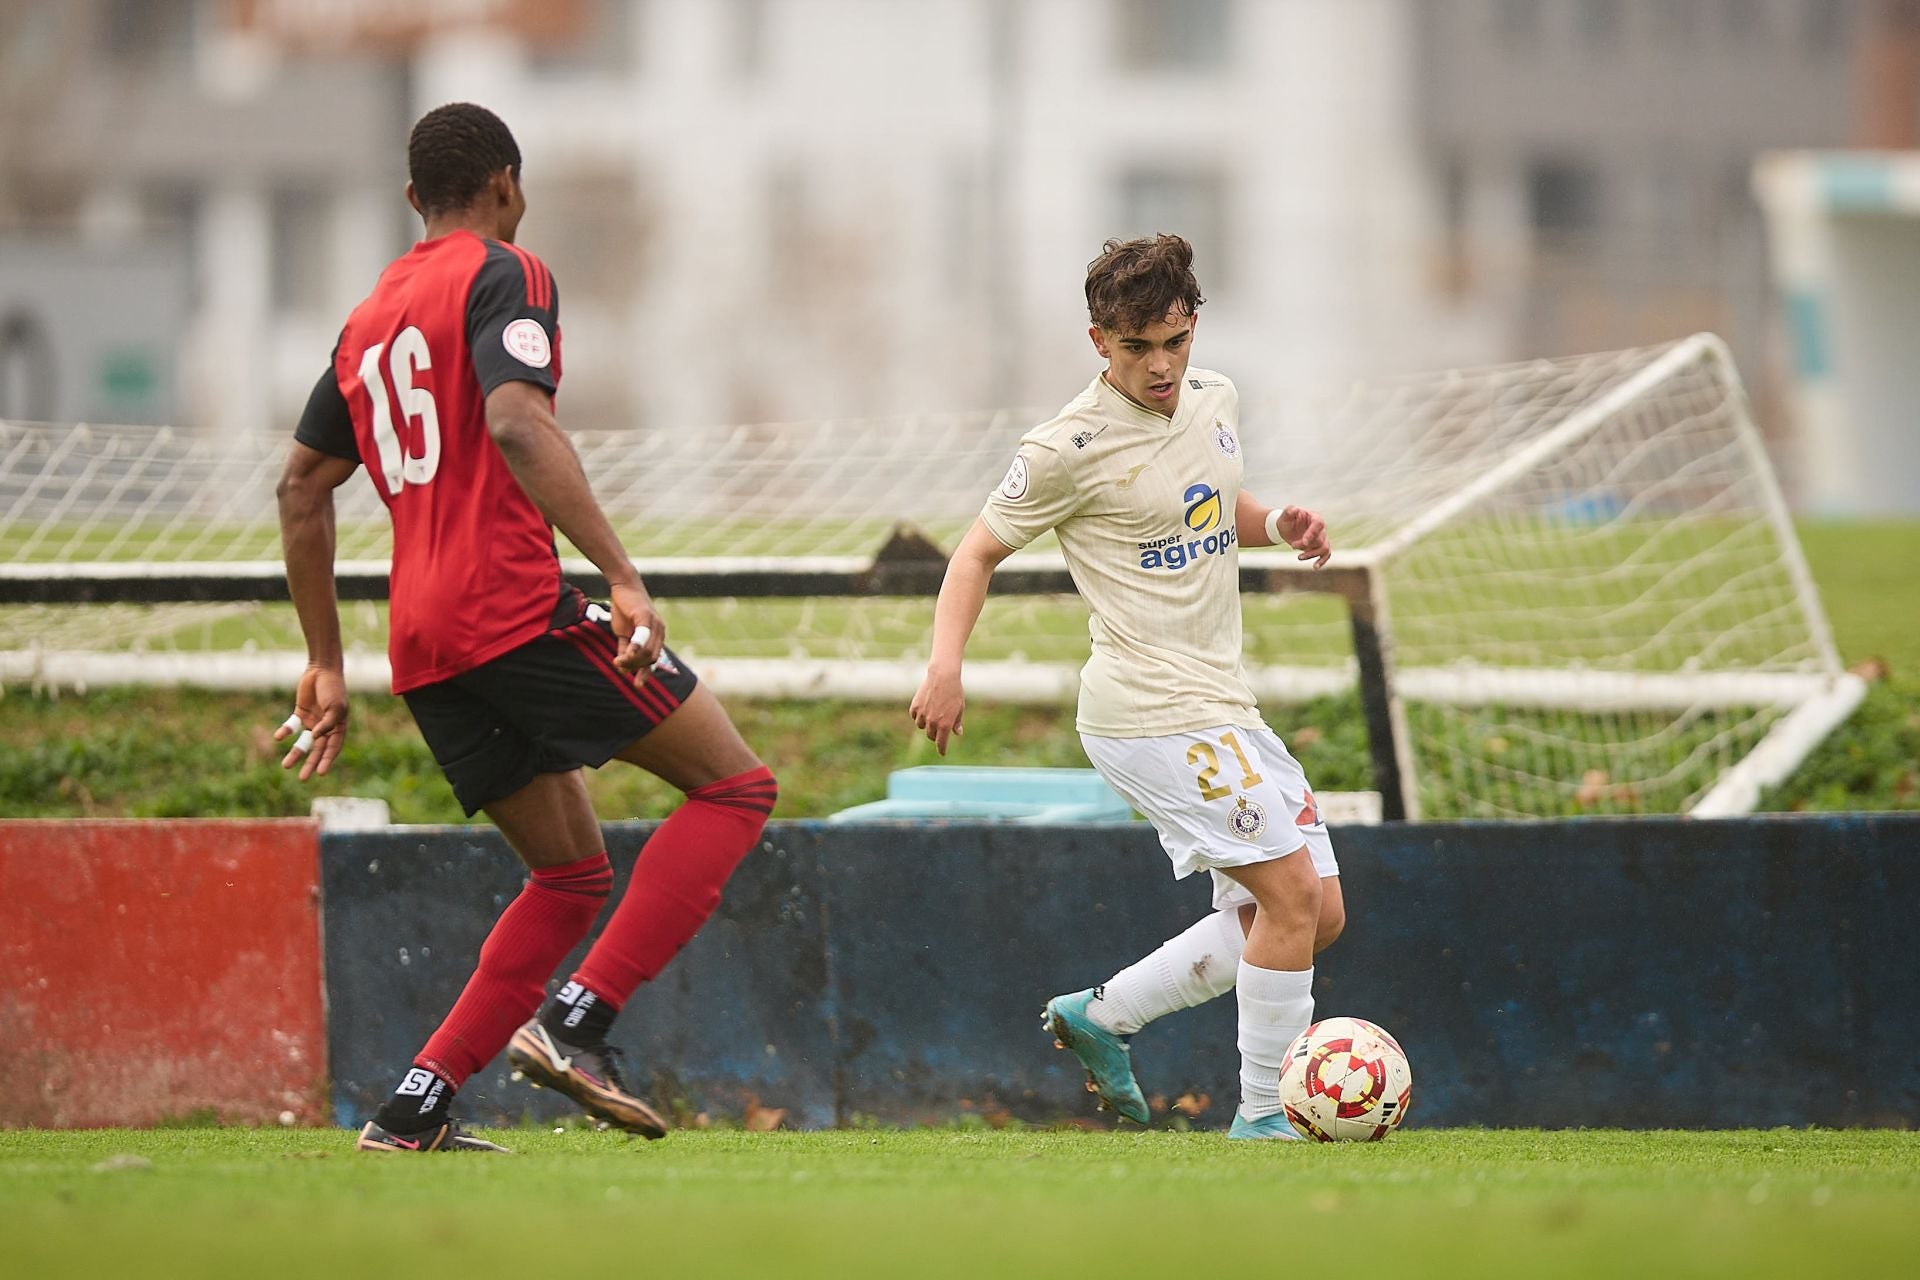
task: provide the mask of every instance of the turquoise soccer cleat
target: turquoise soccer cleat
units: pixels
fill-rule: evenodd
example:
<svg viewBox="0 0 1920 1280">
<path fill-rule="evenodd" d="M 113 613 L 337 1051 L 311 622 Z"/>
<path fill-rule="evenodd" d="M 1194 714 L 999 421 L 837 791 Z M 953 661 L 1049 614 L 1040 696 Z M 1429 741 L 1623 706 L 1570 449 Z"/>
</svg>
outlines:
<svg viewBox="0 0 1920 1280">
<path fill-rule="evenodd" d="M 1300 1141 L 1304 1140 L 1291 1124 L 1283 1110 L 1255 1119 L 1247 1119 L 1237 1109 L 1228 1134 L 1229 1139 Z"/>
<path fill-rule="evenodd" d="M 1087 1014 L 1087 1006 L 1096 994 L 1093 988 L 1076 993 L 1051 998 L 1043 1010 L 1043 1028 L 1054 1036 L 1057 1044 L 1073 1053 L 1088 1073 L 1088 1089 L 1100 1097 L 1100 1106 L 1145 1126 L 1150 1122 L 1148 1107 L 1132 1071 L 1128 1039 L 1102 1028 Z"/>
</svg>

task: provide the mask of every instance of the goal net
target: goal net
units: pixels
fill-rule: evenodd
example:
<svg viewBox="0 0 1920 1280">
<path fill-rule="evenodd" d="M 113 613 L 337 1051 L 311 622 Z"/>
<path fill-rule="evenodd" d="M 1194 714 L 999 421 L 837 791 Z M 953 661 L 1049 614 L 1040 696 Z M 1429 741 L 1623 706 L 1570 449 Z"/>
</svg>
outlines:
<svg viewBox="0 0 1920 1280">
<path fill-rule="evenodd" d="M 1861 686 L 1843 671 L 1732 365 L 1718 340 L 1701 336 L 1663 347 L 1400 378 L 1243 405 L 1247 489 L 1264 500 L 1312 506 L 1327 516 L 1341 573 L 1311 573 L 1282 552 L 1243 553 L 1248 670 L 1265 703 L 1346 697 L 1371 730 L 1377 772 L 1409 817 L 1520 817 L 1570 813 L 1743 811 L 1853 706 Z M 594 488 L 661 600 L 674 643 L 723 694 L 907 700 L 928 654 L 939 548 L 952 548 L 1000 477 L 1021 433 L 1043 414 L 1004 412 L 574 436 Z M 303 648 L 280 574 L 273 494 L 285 437 L 216 442 L 171 429 L 0 424 L 0 681 L 74 687 L 135 682 L 290 688 Z M 1070 702 L 1087 646 L 1086 615 L 1049 540 L 1008 560 L 968 652 L 970 697 Z M 342 611 L 354 686 L 384 688 L 386 517 L 370 485 L 356 477 L 336 494 L 343 598 Z"/>
</svg>

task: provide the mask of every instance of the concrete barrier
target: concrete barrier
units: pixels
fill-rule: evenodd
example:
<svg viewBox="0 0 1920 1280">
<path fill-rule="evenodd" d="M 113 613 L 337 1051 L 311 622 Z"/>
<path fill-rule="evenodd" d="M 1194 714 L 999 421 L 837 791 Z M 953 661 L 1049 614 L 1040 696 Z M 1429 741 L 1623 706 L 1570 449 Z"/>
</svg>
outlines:
<svg viewBox="0 0 1920 1280">
<path fill-rule="evenodd" d="M 0 821 L 0 1126 L 74 1127 L 146 1124 L 201 1115 L 233 1122 L 317 1122 L 325 1113 L 324 1005 L 320 977 L 316 827 L 306 821 Z"/>
<path fill-rule="evenodd" d="M 1565 1126 L 1909 1125 L 1920 1111 L 1920 945 L 1910 920 L 1920 896 L 1920 815 L 1854 815 L 1700 823 L 1676 819 L 1356 827 L 1336 832 L 1350 914 L 1348 934 L 1320 959 L 1318 1012 L 1367 1017 L 1390 1028 L 1407 1048 L 1416 1073 L 1414 1123 Z M 1151 831 L 1141 825 L 1044 829 L 989 825 L 837 825 L 778 822 L 735 877 L 717 919 L 623 1015 L 616 1036 L 676 1111 L 736 1117 L 751 1103 L 787 1109 L 788 1124 L 913 1123 L 977 1114 L 1047 1120 L 1091 1114 L 1078 1069 L 1037 1030 L 1042 1000 L 1101 980 L 1208 909 L 1204 884 L 1172 882 Z M 522 877 L 498 835 L 481 827 L 322 836 L 334 1116 L 346 1124 L 370 1111 L 458 993 L 487 929 Z M 1225 1125 L 1237 1092 L 1231 997 L 1154 1024 L 1134 1040 L 1139 1074 L 1149 1096 L 1190 1099 L 1200 1125 Z M 553 1098 L 509 1083 L 497 1061 L 462 1093 L 467 1113 L 492 1121 L 565 1113 Z M 648 825 L 609 826 L 620 891 Z"/>
</svg>

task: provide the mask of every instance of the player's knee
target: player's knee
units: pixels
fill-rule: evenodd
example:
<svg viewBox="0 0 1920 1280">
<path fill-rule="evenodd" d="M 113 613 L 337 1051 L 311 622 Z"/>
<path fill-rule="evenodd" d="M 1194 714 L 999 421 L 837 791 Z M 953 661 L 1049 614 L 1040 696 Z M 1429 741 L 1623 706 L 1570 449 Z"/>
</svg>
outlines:
<svg viewBox="0 0 1920 1280">
<path fill-rule="evenodd" d="M 752 796 L 757 804 L 764 803 L 765 817 L 770 817 L 779 796 L 779 786 L 777 778 L 773 771 L 756 757 L 750 756 L 751 766 L 730 780 L 738 785 L 740 790 Z"/>
<path fill-rule="evenodd" d="M 1315 936 L 1314 949 L 1316 953 L 1330 945 L 1343 933 L 1346 921 L 1343 902 L 1327 896 L 1323 900 Z"/>
<path fill-rule="evenodd" d="M 751 766 L 687 791 L 688 801 L 722 806 L 737 813 L 754 815 L 758 824 L 764 824 L 777 802 L 779 791 L 777 779 L 769 767 L 753 758 Z"/>
</svg>

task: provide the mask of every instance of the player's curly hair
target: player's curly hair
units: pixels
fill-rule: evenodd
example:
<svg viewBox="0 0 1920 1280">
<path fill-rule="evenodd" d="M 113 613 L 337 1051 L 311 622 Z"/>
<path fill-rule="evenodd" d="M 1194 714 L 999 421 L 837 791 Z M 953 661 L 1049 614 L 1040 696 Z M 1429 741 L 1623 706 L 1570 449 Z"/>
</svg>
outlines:
<svg viewBox="0 0 1920 1280">
<path fill-rule="evenodd" d="M 1165 233 L 1126 241 L 1110 239 L 1104 243 L 1102 254 L 1088 265 L 1085 290 L 1091 322 L 1111 332 L 1138 333 L 1173 311 L 1192 316 L 1205 301 L 1192 269 L 1193 247 L 1181 236 Z"/>
<path fill-rule="evenodd" d="M 489 178 L 503 168 L 511 168 L 517 181 L 521 166 L 521 154 L 511 132 L 500 118 L 485 108 L 469 103 L 450 103 L 431 110 L 414 125 L 408 143 L 409 175 L 422 210 L 428 216 L 465 208 L 482 192 Z"/>
</svg>

